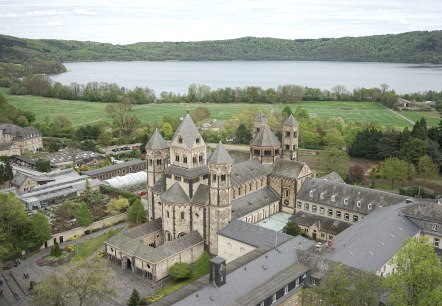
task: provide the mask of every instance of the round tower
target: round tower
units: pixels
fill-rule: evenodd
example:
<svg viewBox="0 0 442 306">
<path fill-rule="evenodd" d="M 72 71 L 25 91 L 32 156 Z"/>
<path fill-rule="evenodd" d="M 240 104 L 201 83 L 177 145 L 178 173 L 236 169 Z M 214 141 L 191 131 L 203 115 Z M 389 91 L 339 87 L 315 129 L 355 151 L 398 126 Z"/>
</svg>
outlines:
<svg viewBox="0 0 442 306">
<path fill-rule="evenodd" d="M 231 221 L 231 201 L 230 197 L 231 177 L 231 173 L 233 161 L 228 152 L 220 142 L 208 160 L 209 176 L 209 187 L 210 191 L 209 200 L 209 213 L 207 225 L 208 227 L 208 237 L 206 243 L 208 245 L 210 254 L 217 254 L 217 232 L 226 226 Z"/>
</svg>

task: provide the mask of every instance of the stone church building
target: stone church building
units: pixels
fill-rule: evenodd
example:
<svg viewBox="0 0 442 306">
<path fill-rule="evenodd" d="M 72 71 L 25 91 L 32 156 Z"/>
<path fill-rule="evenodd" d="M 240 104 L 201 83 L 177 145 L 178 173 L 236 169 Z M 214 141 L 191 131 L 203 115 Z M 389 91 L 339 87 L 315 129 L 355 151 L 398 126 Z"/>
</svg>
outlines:
<svg viewBox="0 0 442 306">
<path fill-rule="evenodd" d="M 139 267 L 156 266 L 149 256 L 154 253 L 159 258 L 158 249 L 167 249 L 167 253 L 171 260 L 163 261 L 164 267 L 149 268 L 149 273 L 142 269 L 139 273 L 151 276 L 155 281 L 167 275 L 157 275 L 154 270 L 165 271 L 177 261 L 192 262 L 196 260 L 196 255 L 205 250 L 214 255 L 218 254 L 217 246 L 218 232 L 235 219 L 255 223 L 281 211 L 293 214 L 295 210 L 296 195 L 305 179 L 313 176 L 311 169 L 304 163 L 297 161 L 298 141 L 298 123 L 291 115 L 283 124 L 282 145 L 266 123 L 266 117 L 260 112 L 256 117 L 254 123 L 254 137 L 250 144 L 250 160 L 236 164 L 220 142 L 212 153 L 208 153 L 206 144 L 189 114 L 185 116 L 169 144 L 163 138 L 158 131 L 154 132 L 146 147 L 148 206 L 149 223 L 154 222 L 155 226 L 144 225 L 144 233 L 136 233 L 139 240 L 129 231 L 140 231 L 134 228 L 124 231 L 106 242 L 106 252 L 111 259 L 128 266 L 129 261 L 134 272 L 133 262 L 144 261 Z M 176 254 L 171 255 L 173 249 L 177 250 Z M 130 245 L 129 250 L 124 250 L 125 246 Z M 147 246 L 145 241 L 151 241 Z"/>
</svg>

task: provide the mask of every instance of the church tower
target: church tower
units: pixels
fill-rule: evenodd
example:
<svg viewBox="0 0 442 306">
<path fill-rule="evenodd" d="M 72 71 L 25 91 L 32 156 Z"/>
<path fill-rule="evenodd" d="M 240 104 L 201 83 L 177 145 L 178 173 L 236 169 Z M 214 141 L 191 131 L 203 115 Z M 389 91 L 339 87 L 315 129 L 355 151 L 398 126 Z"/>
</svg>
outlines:
<svg viewBox="0 0 442 306">
<path fill-rule="evenodd" d="M 146 154 L 145 158 L 147 162 L 147 183 L 148 187 L 152 187 L 164 174 L 167 162 L 167 154 L 169 147 L 167 143 L 158 131 L 157 128 L 146 145 L 145 150 L 146 150 Z"/>
<path fill-rule="evenodd" d="M 208 160 L 209 174 L 209 187 L 210 191 L 209 200 L 209 210 L 207 226 L 208 226 L 208 238 L 209 252 L 212 254 L 217 254 L 217 232 L 228 224 L 231 219 L 231 200 L 230 196 L 231 178 L 231 173 L 233 161 L 221 142 L 217 146 Z"/>
<path fill-rule="evenodd" d="M 260 131 L 261 131 L 263 127 L 267 122 L 267 120 L 263 112 L 261 111 L 259 111 L 254 120 L 253 125 L 253 130 L 252 132 L 254 138 Z"/>
<path fill-rule="evenodd" d="M 281 144 L 278 139 L 273 133 L 270 129 L 267 124 L 263 124 L 262 128 L 260 130 L 250 143 L 250 159 L 257 159 L 263 164 L 273 164 L 280 156 L 280 148 Z"/>
<path fill-rule="evenodd" d="M 290 160 L 298 160 L 298 150 L 299 124 L 291 114 L 283 124 L 282 131 L 282 139 L 283 143 L 282 147 L 283 151 L 283 158 Z"/>
</svg>

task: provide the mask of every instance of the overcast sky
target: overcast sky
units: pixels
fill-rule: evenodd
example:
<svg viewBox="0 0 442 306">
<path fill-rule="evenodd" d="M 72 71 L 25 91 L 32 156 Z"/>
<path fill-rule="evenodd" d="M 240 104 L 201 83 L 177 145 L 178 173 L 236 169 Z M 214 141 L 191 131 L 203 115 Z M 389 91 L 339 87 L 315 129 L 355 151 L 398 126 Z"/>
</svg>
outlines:
<svg viewBox="0 0 442 306">
<path fill-rule="evenodd" d="M 86 40 L 124 44 L 145 41 L 190 41 L 224 39 L 248 36 L 284 38 L 290 39 L 373 35 L 421 30 L 442 30 L 442 0 L 318 0 L 263 0 L 227 0 L 223 1 L 183 0 L 14 0 L 0 0 L 0 33 L 20 37 Z"/>
</svg>

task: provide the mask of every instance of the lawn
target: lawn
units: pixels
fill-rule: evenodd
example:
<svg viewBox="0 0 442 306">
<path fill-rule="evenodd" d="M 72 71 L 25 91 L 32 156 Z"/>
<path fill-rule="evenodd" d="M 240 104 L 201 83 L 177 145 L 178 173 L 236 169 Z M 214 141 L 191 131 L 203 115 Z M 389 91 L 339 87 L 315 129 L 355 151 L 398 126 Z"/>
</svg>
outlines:
<svg viewBox="0 0 442 306">
<path fill-rule="evenodd" d="M 374 122 L 381 125 L 401 129 L 406 126 L 411 127 L 410 123 L 388 110 L 380 104 L 367 102 L 338 102 L 334 101 L 312 102 L 307 101 L 294 104 L 279 104 L 275 105 L 263 104 L 216 104 L 210 103 L 198 104 L 194 103 L 190 104 L 185 103 L 173 104 L 151 104 L 134 106 L 132 112 L 144 123 L 152 124 L 156 122 L 160 123 L 165 115 L 179 117 L 199 106 L 206 106 L 212 114 L 211 119 L 225 120 L 231 118 L 245 108 L 251 107 L 257 111 L 262 110 L 282 111 L 284 107 L 288 105 L 295 111 L 297 107 L 301 106 L 307 109 L 311 116 L 326 119 L 336 117 L 340 117 L 347 121 L 362 122 Z M 10 103 L 18 108 L 35 113 L 37 121 L 42 121 L 46 118 L 52 119 L 60 115 L 65 115 L 77 126 L 97 122 L 102 120 L 111 121 L 111 117 L 104 112 L 107 103 L 80 101 L 73 101 L 32 96 L 14 96 L 9 94 L 7 88 L 0 88 L 0 91 L 4 93 Z M 401 114 L 414 121 L 418 120 L 422 116 L 426 116 L 428 125 L 434 126 L 439 123 L 438 113 L 424 112 L 401 112 Z"/>
<path fill-rule="evenodd" d="M 118 228 L 109 231 L 106 233 L 78 244 L 75 248 L 76 249 L 76 253 L 72 261 L 75 262 L 81 261 L 87 258 L 93 254 L 99 249 L 102 249 L 105 241 L 117 234 L 122 230 L 122 228 Z"/>
</svg>

